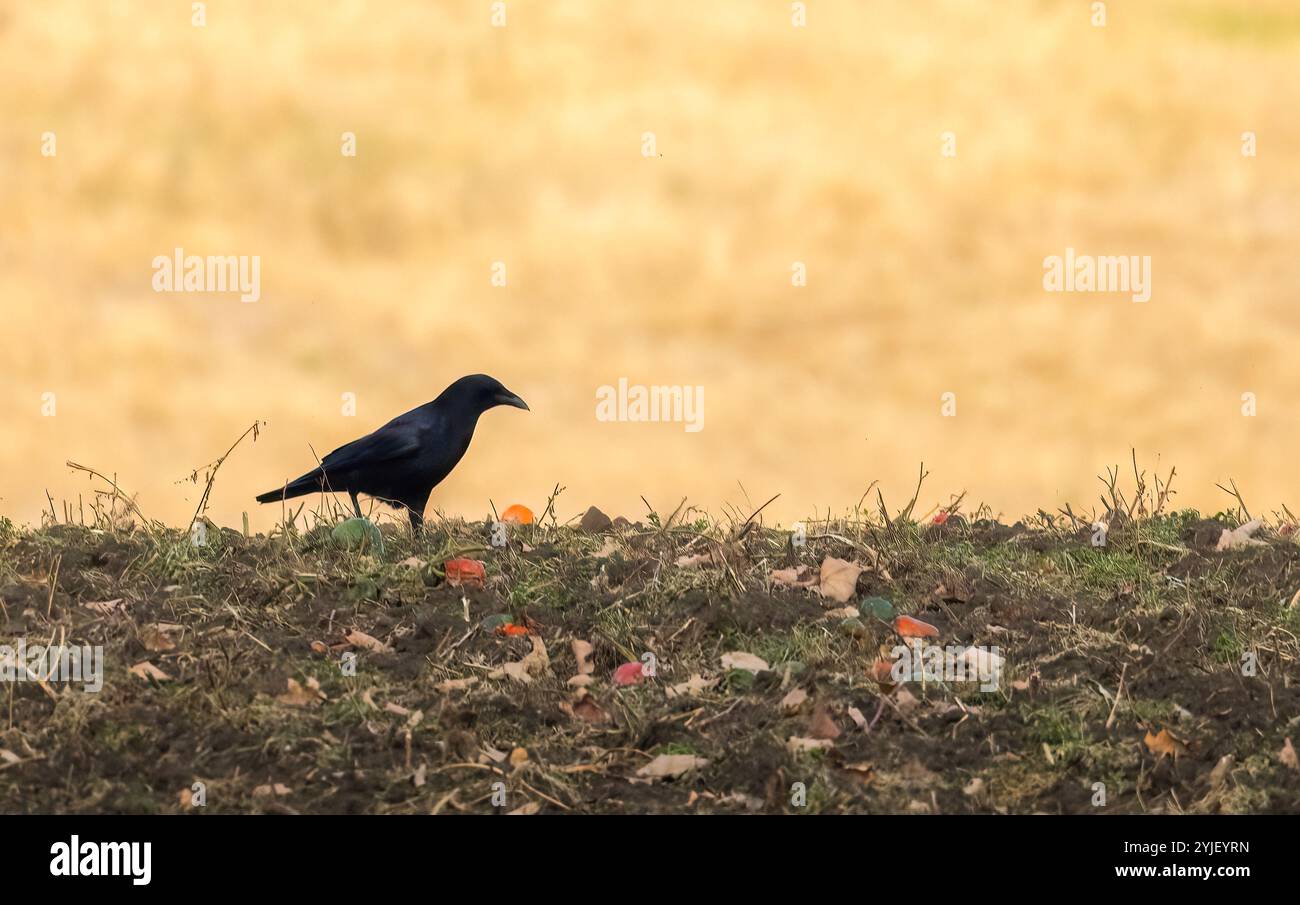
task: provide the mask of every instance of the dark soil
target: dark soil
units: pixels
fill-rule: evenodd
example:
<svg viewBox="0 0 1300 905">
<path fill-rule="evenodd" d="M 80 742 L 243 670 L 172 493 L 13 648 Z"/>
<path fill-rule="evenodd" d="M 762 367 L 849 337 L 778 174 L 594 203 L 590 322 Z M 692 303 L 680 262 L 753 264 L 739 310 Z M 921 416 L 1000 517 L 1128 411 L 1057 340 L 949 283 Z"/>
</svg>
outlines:
<svg viewBox="0 0 1300 905">
<path fill-rule="evenodd" d="M 178 532 L 0 527 L 0 643 L 101 645 L 105 664 L 102 691 L 63 681 L 0 682 L 0 812 L 91 812 L 792 812 L 1300 812 L 1300 771 L 1284 751 L 1300 734 L 1299 628 L 1300 546 L 1265 530 L 1263 545 L 1215 553 L 1223 524 L 1186 514 L 1114 525 L 1104 547 L 1091 547 L 1088 533 L 954 518 L 941 528 L 836 523 L 796 551 L 783 531 L 697 525 L 666 530 L 588 517 L 592 530 L 528 527 L 494 550 L 484 525 L 444 523 L 419 540 L 387 526 L 382 556 L 335 549 L 322 532 L 252 537 L 215 529 L 203 548 Z M 868 673 L 873 662 L 900 643 L 888 621 L 838 612 L 874 596 L 938 628 L 942 645 L 996 646 L 1006 665 L 996 692 L 957 682 L 909 683 L 887 696 Z M 816 571 L 826 555 L 869 564 L 846 605 L 806 589 L 772 586 L 771 570 L 801 563 Z M 442 561 L 463 551 L 487 563 L 485 587 L 452 587 L 443 579 Z M 637 774 L 660 755 L 691 755 L 701 760 L 677 777 L 654 780 Z M 650 654 L 656 674 L 633 686 L 614 685 L 615 669 Z M 521 679 L 501 671 L 541 645 L 550 660 Z M 592 644 L 592 682 L 578 689 L 574 639 Z M 721 655 L 737 651 L 758 655 L 769 670 L 723 669 Z M 521 627 L 517 636 L 479 624 L 496 613 Z M 161 680 L 129 672 L 145 661 L 166 675 Z M 679 566 L 678 557 L 711 551 L 704 563 Z"/>
</svg>

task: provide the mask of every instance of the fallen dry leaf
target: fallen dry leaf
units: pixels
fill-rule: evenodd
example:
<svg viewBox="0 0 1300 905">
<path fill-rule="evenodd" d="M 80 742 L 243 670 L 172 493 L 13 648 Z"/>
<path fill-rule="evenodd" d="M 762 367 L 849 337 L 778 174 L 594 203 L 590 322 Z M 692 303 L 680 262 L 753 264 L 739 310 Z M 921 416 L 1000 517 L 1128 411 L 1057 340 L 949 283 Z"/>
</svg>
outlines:
<svg viewBox="0 0 1300 905">
<path fill-rule="evenodd" d="M 590 675 L 594 670 L 592 659 L 594 648 L 587 640 L 575 639 L 570 643 L 577 665 L 577 675 Z"/>
<path fill-rule="evenodd" d="M 581 698 L 573 703 L 572 708 L 574 715 L 581 720 L 597 725 L 612 722 L 612 717 L 588 694 L 584 694 Z"/>
<path fill-rule="evenodd" d="M 793 713 L 797 712 L 808 697 L 807 693 L 801 689 L 792 689 L 782 700 L 781 705 L 782 709 L 789 713 Z"/>
<path fill-rule="evenodd" d="M 295 679 L 291 677 L 287 679 L 287 691 L 275 698 L 280 702 L 289 706 L 298 707 L 306 707 L 318 704 L 326 699 L 325 694 L 321 691 L 319 681 L 310 676 L 305 687 Z"/>
<path fill-rule="evenodd" d="M 143 679 L 152 679 L 159 682 L 170 681 L 172 677 L 148 661 L 142 661 L 129 668 L 129 672 Z"/>
<path fill-rule="evenodd" d="M 864 569 L 861 565 L 828 556 L 821 562 L 818 588 L 822 596 L 841 604 L 846 603 L 855 595 L 858 577 Z"/>
<path fill-rule="evenodd" d="M 1254 519 L 1233 530 L 1224 529 L 1216 545 L 1216 551 L 1221 552 L 1227 550 L 1266 545 L 1264 541 L 1255 539 L 1251 536 L 1262 526 L 1262 520 Z"/>
<path fill-rule="evenodd" d="M 855 779 L 862 784 L 868 784 L 874 780 L 875 776 L 874 765 L 868 761 L 858 761 L 844 764 L 841 769 L 850 777 Z"/>
<path fill-rule="evenodd" d="M 689 680 L 669 687 L 666 690 L 669 697 L 691 694 L 697 694 L 711 688 L 717 684 L 717 679 L 705 679 L 698 674 L 693 674 Z"/>
<path fill-rule="evenodd" d="M 787 741 L 787 750 L 791 753 L 797 753 L 805 751 L 824 749 L 833 747 L 833 741 L 826 739 L 818 739 L 792 736 Z"/>
<path fill-rule="evenodd" d="M 808 736 L 815 739 L 833 740 L 841 736 L 841 731 L 829 714 L 828 708 L 820 701 L 814 708 L 813 712 L 810 716 L 807 725 Z"/>
<path fill-rule="evenodd" d="M 900 714 L 907 715 L 914 711 L 920 704 L 920 700 L 905 687 L 899 686 L 895 691 L 892 698 L 895 707 Z"/>
<path fill-rule="evenodd" d="M 1145 734 L 1144 742 L 1150 752 L 1162 757 L 1168 755 L 1176 758 L 1187 751 L 1186 745 L 1174 736 L 1166 728 L 1154 735 L 1149 731 Z"/>
<path fill-rule="evenodd" d="M 255 788 L 252 793 L 254 797 L 269 797 L 273 796 L 280 797 L 291 794 L 291 789 L 282 783 L 273 783 L 259 786 Z"/>
<path fill-rule="evenodd" d="M 391 652 L 392 648 L 372 636 L 357 629 L 351 629 L 345 637 L 348 642 L 354 646 L 374 652 Z"/>
<path fill-rule="evenodd" d="M 606 536 L 601 546 L 592 556 L 599 559 L 608 558 L 621 550 L 621 546 L 617 538 L 613 536 Z"/>
<path fill-rule="evenodd" d="M 1212 791 L 1216 791 L 1221 788 L 1228 777 L 1235 760 L 1234 756 L 1230 754 L 1223 756 L 1212 770 L 1209 776 L 1209 786 Z"/>
<path fill-rule="evenodd" d="M 675 561 L 675 565 L 681 568 L 699 568 L 704 566 L 718 564 L 721 558 L 720 556 L 716 558 L 714 551 L 710 550 L 700 554 L 685 554 L 678 557 Z"/>
<path fill-rule="evenodd" d="M 1297 753 L 1294 748 L 1290 737 L 1286 737 L 1283 747 L 1278 756 L 1281 763 L 1293 770 L 1300 770 L 1300 761 L 1297 757 Z"/>
<path fill-rule="evenodd" d="M 756 673 L 766 671 L 770 668 L 768 663 L 755 655 L 740 650 L 721 655 L 721 664 L 723 669 L 741 669 Z"/>
<path fill-rule="evenodd" d="M 704 768 L 710 762 L 706 759 L 687 754 L 673 754 L 671 755 L 660 755 L 636 771 L 637 776 L 651 779 L 674 778 L 692 770 Z"/>
<path fill-rule="evenodd" d="M 539 635 L 531 635 L 532 651 L 519 661 L 504 664 L 500 669 L 491 673 L 489 678 L 496 678 L 509 677 L 525 684 L 531 683 L 535 677 L 540 676 L 549 671 L 549 657 L 544 643 Z"/>
<path fill-rule="evenodd" d="M 469 689 L 479 681 L 478 677 L 474 676 L 464 678 L 444 680 L 435 686 L 438 691 L 446 693 L 452 691 Z"/>
<path fill-rule="evenodd" d="M 118 598 L 106 601 L 92 602 L 83 603 L 82 606 L 102 615 L 106 615 L 123 610 L 125 606 L 124 602 L 122 598 Z"/>
<path fill-rule="evenodd" d="M 887 692 L 893 689 L 896 684 L 892 674 L 894 664 L 891 660 L 879 659 L 874 661 L 868 671 L 874 680 Z"/>
<path fill-rule="evenodd" d="M 149 652 L 166 652 L 176 649 L 176 643 L 170 636 L 169 632 L 164 630 L 160 624 L 146 625 L 141 631 L 139 637 L 141 643 Z"/>
<path fill-rule="evenodd" d="M 785 587 L 806 588 L 817 586 L 818 576 L 806 565 L 771 571 L 770 578 L 773 584 Z"/>
</svg>

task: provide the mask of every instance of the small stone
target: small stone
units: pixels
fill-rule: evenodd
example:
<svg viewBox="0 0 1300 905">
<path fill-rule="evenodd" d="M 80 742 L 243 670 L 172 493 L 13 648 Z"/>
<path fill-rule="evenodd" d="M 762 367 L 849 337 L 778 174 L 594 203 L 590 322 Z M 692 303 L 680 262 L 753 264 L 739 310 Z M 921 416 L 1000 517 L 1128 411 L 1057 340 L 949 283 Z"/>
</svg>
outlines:
<svg viewBox="0 0 1300 905">
<path fill-rule="evenodd" d="M 592 533 L 602 532 L 610 529 L 613 523 L 607 515 L 594 506 L 591 506 L 582 517 L 579 527 L 582 531 Z"/>
</svg>

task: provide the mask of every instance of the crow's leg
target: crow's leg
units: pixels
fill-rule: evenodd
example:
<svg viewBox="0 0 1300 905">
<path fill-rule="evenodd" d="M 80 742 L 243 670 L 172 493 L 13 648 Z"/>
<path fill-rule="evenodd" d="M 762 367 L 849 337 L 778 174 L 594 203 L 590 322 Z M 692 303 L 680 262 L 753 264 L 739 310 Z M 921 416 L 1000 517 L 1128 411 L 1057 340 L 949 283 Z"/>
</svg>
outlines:
<svg viewBox="0 0 1300 905">
<path fill-rule="evenodd" d="M 359 505 L 358 495 L 356 491 L 349 491 L 349 492 L 356 516 L 359 518 L 363 517 L 361 509 Z"/>
<path fill-rule="evenodd" d="M 424 519 L 422 513 L 412 508 L 408 510 L 408 513 L 413 535 L 417 536 L 421 535 Z"/>
</svg>

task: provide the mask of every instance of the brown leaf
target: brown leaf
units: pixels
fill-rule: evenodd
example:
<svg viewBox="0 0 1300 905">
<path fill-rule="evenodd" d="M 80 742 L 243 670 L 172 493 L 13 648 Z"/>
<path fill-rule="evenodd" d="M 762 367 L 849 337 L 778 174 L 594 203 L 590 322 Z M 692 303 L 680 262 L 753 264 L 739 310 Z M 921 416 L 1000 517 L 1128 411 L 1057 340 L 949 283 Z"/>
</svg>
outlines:
<svg viewBox="0 0 1300 905">
<path fill-rule="evenodd" d="M 789 713 L 796 713 L 808 698 L 807 692 L 797 688 L 792 690 L 782 699 L 781 704 L 782 709 Z"/>
<path fill-rule="evenodd" d="M 82 604 L 82 606 L 102 615 L 106 615 L 123 610 L 126 607 L 122 598 L 117 598 L 112 600 L 97 602 L 87 602 Z"/>
<path fill-rule="evenodd" d="M 852 778 L 864 785 L 870 784 L 875 779 L 875 773 L 873 764 L 867 760 L 843 764 L 842 770 L 848 778 Z"/>
<path fill-rule="evenodd" d="M 1254 519 L 1232 530 L 1224 529 L 1216 545 L 1216 551 L 1221 552 L 1227 550 L 1266 545 L 1264 541 L 1255 539 L 1251 536 L 1262 526 L 1262 520 Z"/>
<path fill-rule="evenodd" d="M 822 596 L 838 603 L 846 603 L 855 595 L 858 578 L 864 568 L 854 563 L 828 556 L 823 561 L 820 568 L 818 587 Z"/>
<path fill-rule="evenodd" d="M 145 649 L 151 652 L 166 652 L 176 649 L 176 643 L 163 628 L 160 624 L 146 625 L 140 633 L 140 640 Z"/>
<path fill-rule="evenodd" d="M 815 739 L 833 740 L 841 736 L 841 731 L 829 714 L 828 709 L 824 703 L 820 702 L 815 706 L 807 724 L 807 730 L 808 736 Z"/>
<path fill-rule="evenodd" d="M 681 775 L 689 771 L 702 768 L 710 763 L 707 759 L 687 754 L 675 754 L 671 755 L 660 755 L 636 771 L 637 776 L 652 779 L 673 778 Z"/>
<path fill-rule="evenodd" d="M 391 652 L 392 648 L 370 635 L 356 629 L 351 629 L 345 637 L 347 641 L 354 646 L 374 652 L 384 653 Z"/>
<path fill-rule="evenodd" d="M 574 715 L 581 720 L 597 725 L 612 722 L 612 717 L 589 695 L 585 695 L 572 705 Z"/>
<path fill-rule="evenodd" d="M 434 687 L 439 691 L 445 693 L 458 690 L 464 690 L 469 688 L 476 684 L 479 680 L 477 676 L 470 676 L 465 678 L 444 680 Z"/>
<path fill-rule="evenodd" d="M 766 661 L 750 653 L 739 651 L 735 651 L 721 655 L 721 664 L 723 669 L 741 669 L 756 673 L 767 671 L 770 667 Z"/>
<path fill-rule="evenodd" d="M 489 674 L 490 678 L 499 678 L 508 677 L 525 684 L 531 683 L 535 677 L 545 674 L 549 669 L 549 659 L 545 645 L 540 636 L 536 635 L 529 635 L 533 647 L 532 651 L 519 661 L 504 664 L 500 669 Z"/>
<path fill-rule="evenodd" d="M 282 783 L 273 783 L 255 787 L 252 793 L 254 797 L 280 797 L 290 795 L 292 790 Z"/>
<path fill-rule="evenodd" d="M 818 576 L 806 565 L 771 571 L 770 578 L 773 584 L 785 587 L 807 588 L 816 586 L 818 582 Z"/>
<path fill-rule="evenodd" d="M 705 679 L 698 674 L 693 674 L 689 680 L 669 687 L 666 690 L 668 697 L 692 694 L 698 694 L 711 688 L 717 684 L 717 679 Z"/>
<path fill-rule="evenodd" d="M 1234 756 L 1230 754 L 1223 756 L 1212 770 L 1209 776 L 1209 785 L 1212 791 L 1217 790 L 1222 787 L 1229 775 L 1235 760 Z"/>
<path fill-rule="evenodd" d="M 833 742 L 826 739 L 817 739 L 791 736 L 787 741 L 787 749 L 790 753 L 795 754 L 804 751 L 808 751 L 829 748 L 833 747 Z"/>
<path fill-rule="evenodd" d="M 141 661 L 130 668 L 129 672 L 134 675 L 146 680 L 152 679 L 159 682 L 170 681 L 172 677 L 148 661 Z"/>
<path fill-rule="evenodd" d="M 1146 734 L 1144 741 L 1150 752 L 1162 757 L 1168 755 L 1176 758 L 1187 751 L 1186 745 L 1174 736 L 1166 728 L 1153 735 L 1149 730 Z"/>
<path fill-rule="evenodd" d="M 1297 757 L 1297 753 L 1294 748 L 1290 737 L 1286 737 L 1284 745 L 1278 756 L 1281 763 L 1293 770 L 1300 770 L 1300 761 Z"/>
<path fill-rule="evenodd" d="M 685 554 L 678 557 L 675 562 L 675 565 L 680 568 L 699 568 L 711 565 L 720 564 L 722 557 L 715 558 L 714 551 L 710 550 L 700 554 Z"/>
<path fill-rule="evenodd" d="M 305 687 L 291 676 L 287 681 L 287 691 L 276 697 L 278 701 L 289 706 L 298 707 L 306 707 L 316 705 L 327 698 L 320 689 L 319 681 L 312 677 L 307 678 L 307 686 Z"/>
<path fill-rule="evenodd" d="M 579 639 L 574 639 L 570 644 L 577 663 L 577 675 L 590 675 L 594 670 L 592 659 L 594 648 L 589 642 Z"/>
<path fill-rule="evenodd" d="M 973 595 L 973 591 L 964 580 L 956 579 L 949 582 L 939 583 L 932 593 L 936 597 L 945 601 L 964 603 L 969 602 Z"/>
</svg>

